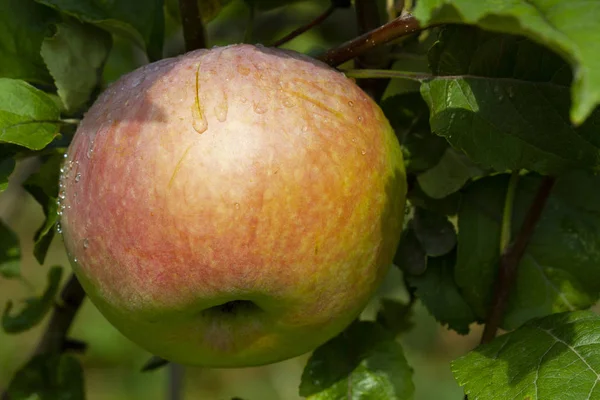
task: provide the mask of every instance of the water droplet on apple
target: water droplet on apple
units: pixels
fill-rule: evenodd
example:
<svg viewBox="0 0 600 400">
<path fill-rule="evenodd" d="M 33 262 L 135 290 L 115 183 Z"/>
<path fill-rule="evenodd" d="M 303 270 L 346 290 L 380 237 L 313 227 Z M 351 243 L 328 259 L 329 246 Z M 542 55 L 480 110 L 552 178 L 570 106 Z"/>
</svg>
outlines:
<svg viewBox="0 0 600 400">
<path fill-rule="evenodd" d="M 208 128 L 208 122 L 199 106 L 200 105 L 192 105 L 192 126 L 194 130 L 200 134 L 204 133 Z"/>
<path fill-rule="evenodd" d="M 86 249 L 89 247 L 89 240 L 86 238 L 84 238 L 83 241 L 83 248 Z"/>
<path fill-rule="evenodd" d="M 352 101 L 348 101 L 348 105 L 351 107 L 355 106 L 354 105 L 354 102 Z"/>
<path fill-rule="evenodd" d="M 290 108 L 294 106 L 295 105 L 293 101 L 291 99 L 287 98 L 286 98 L 283 103 L 285 107 Z"/>
<path fill-rule="evenodd" d="M 79 182 L 81 178 L 81 173 L 77 173 L 75 177 L 75 182 Z"/>
<path fill-rule="evenodd" d="M 63 156 L 64 159 L 67 159 L 68 158 L 68 154 L 66 152 Z"/>
<path fill-rule="evenodd" d="M 240 209 L 240 204 L 236 202 L 234 205 L 236 209 Z"/>
<path fill-rule="evenodd" d="M 228 108 L 228 104 L 224 102 L 220 104 L 216 106 L 215 106 L 214 110 L 216 118 L 221 122 L 225 122 L 227 118 Z"/>
<path fill-rule="evenodd" d="M 363 117 L 362 116 L 358 116 L 358 118 L 357 118 L 359 122 L 362 122 L 363 121 Z"/>
<path fill-rule="evenodd" d="M 242 96 L 241 98 L 240 96 L 240 100 L 242 103 L 246 103 L 247 101 L 247 99 L 246 98 Z"/>
<path fill-rule="evenodd" d="M 267 112 L 267 110 L 268 110 L 266 106 L 260 103 L 254 103 L 254 107 L 253 108 L 255 113 L 259 114 L 263 114 Z"/>
<path fill-rule="evenodd" d="M 144 81 L 145 77 L 144 75 L 138 74 L 136 75 L 135 75 L 133 80 L 131 84 L 131 87 L 134 88 L 138 86 Z"/>
<path fill-rule="evenodd" d="M 60 223 L 61 222 L 57 223 L 56 228 L 57 233 L 62 234 L 62 228 Z"/>
<path fill-rule="evenodd" d="M 308 130 L 308 126 L 303 126 L 302 129 L 303 132 L 307 132 Z"/>
<path fill-rule="evenodd" d="M 366 151 L 364 150 L 362 150 L 361 153 L 362 155 L 366 155 Z"/>
<path fill-rule="evenodd" d="M 77 258 L 73 258 L 73 262 L 76 263 L 78 263 L 78 259 Z"/>
</svg>

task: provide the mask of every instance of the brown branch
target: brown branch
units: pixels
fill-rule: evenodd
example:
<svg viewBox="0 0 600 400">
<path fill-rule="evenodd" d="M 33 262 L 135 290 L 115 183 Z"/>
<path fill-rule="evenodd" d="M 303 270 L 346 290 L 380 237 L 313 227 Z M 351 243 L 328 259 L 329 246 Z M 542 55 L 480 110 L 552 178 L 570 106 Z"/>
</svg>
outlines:
<svg viewBox="0 0 600 400">
<path fill-rule="evenodd" d="M 287 35 L 271 44 L 270 47 L 278 47 L 294 39 L 309 30 L 325 21 L 335 10 L 337 8 L 333 3 L 329 8 L 320 15 L 310 22 L 298 28 L 291 32 Z"/>
<path fill-rule="evenodd" d="M 332 66 L 337 66 L 347 61 L 359 56 L 376 47 L 390 42 L 404 36 L 410 35 L 426 28 L 420 26 L 417 20 L 410 13 L 395 19 L 379 27 L 322 54 L 317 58 Z"/>
<path fill-rule="evenodd" d="M 501 256 L 498 274 L 496 281 L 493 300 L 486 321 L 485 327 L 481 339 L 481 344 L 490 343 L 495 337 L 498 329 L 503 319 L 511 289 L 516 279 L 518 266 L 534 233 L 535 229 L 555 182 L 555 178 L 551 177 L 544 177 L 536 195 L 529 209 L 519 233 L 512 244 L 508 246 Z"/>
<path fill-rule="evenodd" d="M 182 23 L 186 51 L 190 51 L 207 47 L 207 41 L 205 29 L 197 0 L 179 0 L 179 6 Z"/>
<path fill-rule="evenodd" d="M 59 302 L 54 308 L 49 322 L 43 335 L 34 352 L 33 356 L 50 353 L 61 353 L 66 348 L 65 344 L 68 343 L 67 335 L 77 312 L 81 305 L 85 297 L 85 293 L 75 275 L 71 275 L 68 281 L 62 290 Z M 9 394 L 5 391 L 2 395 L 2 400 L 10 400 Z"/>
</svg>

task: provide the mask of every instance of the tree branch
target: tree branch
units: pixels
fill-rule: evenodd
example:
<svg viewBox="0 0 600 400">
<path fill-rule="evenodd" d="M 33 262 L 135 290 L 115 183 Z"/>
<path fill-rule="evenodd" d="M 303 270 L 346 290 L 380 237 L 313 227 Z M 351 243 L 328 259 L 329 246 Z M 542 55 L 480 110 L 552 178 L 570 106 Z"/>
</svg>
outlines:
<svg viewBox="0 0 600 400">
<path fill-rule="evenodd" d="M 324 53 L 317 58 L 332 66 L 337 66 L 347 61 L 359 56 L 372 49 L 404 36 L 410 35 L 421 30 L 431 27 L 421 27 L 416 19 L 410 13 L 395 19 L 379 27 Z"/>
<path fill-rule="evenodd" d="M 77 312 L 81 305 L 85 297 L 85 293 L 76 277 L 73 273 L 61 292 L 59 303 L 54 308 L 49 322 L 44 333 L 32 356 L 43 354 L 52 353 L 62 353 L 68 346 L 67 335 Z M 1 397 L 2 400 L 11 400 L 6 390 Z"/>
<path fill-rule="evenodd" d="M 536 195 L 528 211 L 520 231 L 515 239 L 504 251 L 501 257 L 498 274 L 496 281 L 492 304 L 486 320 L 484 331 L 481 338 L 481 344 L 490 343 L 495 337 L 498 329 L 502 321 L 506 308 L 509 295 L 517 275 L 518 266 L 532 237 L 555 181 L 554 177 L 544 177 Z"/>
<path fill-rule="evenodd" d="M 333 3 L 323 13 L 318 16 L 312 21 L 298 28 L 291 32 L 287 35 L 271 44 L 270 47 L 278 47 L 294 39 L 307 31 L 323 22 L 334 12 L 337 7 Z"/>
<path fill-rule="evenodd" d="M 198 0 L 179 0 L 179 6 L 182 23 L 186 51 L 190 51 L 207 47 L 207 41 L 205 29 L 198 5 Z"/>
</svg>

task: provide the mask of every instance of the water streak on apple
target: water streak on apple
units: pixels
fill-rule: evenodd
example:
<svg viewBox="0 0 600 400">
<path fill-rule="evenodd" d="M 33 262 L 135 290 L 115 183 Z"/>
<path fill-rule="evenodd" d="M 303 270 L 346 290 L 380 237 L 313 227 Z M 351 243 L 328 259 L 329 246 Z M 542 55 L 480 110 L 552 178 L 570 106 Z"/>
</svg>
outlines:
<svg viewBox="0 0 600 400">
<path fill-rule="evenodd" d="M 69 149 L 66 168 L 61 179 L 61 229 L 74 270 L 91 300 L 111 323 L 132 340 L 156 355 L 181 363 L 213 367 L 239 367 L 272 363 L 308 352 L 339 333 L 360 313 L 389 268 L 402 225 L 406 183 L 399 143 L 379 107 L 354 82 L 328 66 L 294 52 L 244 45 L 194 51 L 176 58 L 162 60 L 125 75 L 102 94 L 84 118 Z"/>
</svg>

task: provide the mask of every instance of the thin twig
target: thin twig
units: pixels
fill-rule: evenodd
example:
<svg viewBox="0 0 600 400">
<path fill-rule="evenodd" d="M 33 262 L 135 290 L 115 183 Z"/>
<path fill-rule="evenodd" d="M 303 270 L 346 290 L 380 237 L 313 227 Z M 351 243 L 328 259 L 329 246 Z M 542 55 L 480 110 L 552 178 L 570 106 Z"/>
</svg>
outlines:
<svg viewBox="0 0 600 400">
<path fill-rule="evenodd" d="M 496 279 L 494 294 L 491 307 L 487 317 L 485 327 L 481 339 L 481 344 L 490 343 L 495 337 L 498 329 L 501 324 L 506 308 L 509 295 L 517 275 L 517 268 L 534 233 L 535 229 L 555 182 L 555 178 L 551 177 L 544 177 L 540 185 L 537 193 L 528 211 L 520 231 L 511 245 L 507 246 L 500 259 L 498 275 Z"/>
<path fill-rule="evenodd" d="M 67 283 L 62 290 L 59 302 L 54 308 L 49 322 L 43 335 L 34 352 L 33 356 L 42 354 L 53 353 L 62 353 L 65 348 L 65 344 L 67 341 L 67 335 L 77 312 L 81 305 L 85 297 L 85 293 L 75 275 L 71 275 Z M 2 395 L 1 400 L 9 400 L 10 398 L 6 390 Z"/>
<path fill-rule="evenodd" d="M 332 66 L 337 66 L 345 62 L 361 55 L 377 46 L 385 44 L 404 36 L 410 35 L 426 28 L 420 26 L 417 20 L 411 14 L 406 14 L 395 19 L 377 28 L 339 46 L 326 52 L 318 57 L 322 61 Z"/>
<path fill-rule="evenodd" d="M 332 4 L 321 14 L 312 21 L 298 28 L 291 32 L 287 35 L 271 44 L 270 47 L 278 47 L 294 39 L 307 31 L 323 22 L 334 12 L 337 7 Z"/>
<path fill-rule="evenodd" d="M 190 51 L 207 47 L 207 42 L 206 33 L 201 14 L 199 8 L 197 0 L 179 0 L 179 6 L 182 23 L 186 51 Z"/>
</svg>

